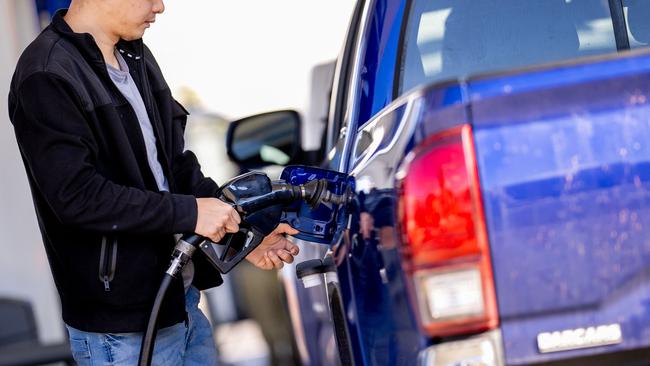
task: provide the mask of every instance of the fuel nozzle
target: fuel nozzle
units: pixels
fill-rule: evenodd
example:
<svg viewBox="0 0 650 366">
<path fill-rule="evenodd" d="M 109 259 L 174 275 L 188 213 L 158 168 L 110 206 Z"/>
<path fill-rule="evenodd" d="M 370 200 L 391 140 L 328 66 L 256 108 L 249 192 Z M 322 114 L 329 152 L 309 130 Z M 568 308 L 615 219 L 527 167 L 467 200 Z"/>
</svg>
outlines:
<svg viewBox="0 0 650 366">
<path fill-rule="evenodd" d="M 291 195 L 290 201 L 304 200 L 312 209 L 316 208 L 323 203 L 343 204 L 348 202 L 348 194 L 339 195 L 331 192 L 328 188 L 328 181 L 325 179 L 319 179 L 317 180 L 313 180 L 305 184 L 299 185 L 292 185 L 283 181 L 273 183 L 273 192 L 286 192 Z"/>
<path fill-rule="evenodd" d="M 294 210 L 293 203 L 304 200 L 313 210 L 323 203 L 339 205 L 348 203 L 353 193 L 336 194 L 328 189 L 328 181 L 324 179 L 313 180 L 302 185 L 293 185 L 283 181 L 273 183 L 266 174 L 258 172 L 249 172 L 234 178 L 223 185 L 217 193 L 219 199 L 230 204 L 240 214 L 241 222 L 239 233 L 228 233 L 217 245 L 196 234 L 186 234 L 178 241 L 173 253 L 171 262 L 158 291 L 142 343 L 139 365 L 150 365 L 157 326 L 157 320 L 163 299 L 174 278 L 178 278 L 182 272 L 182 268 L 186 265 L 198 249 L 204 254 L 209 263 L 223 273 L 228 272 L 261 244 L 264 238 L 272 232 L 281 221 L 282 216 Z"/>
<path fill-rule="evenodd" d="M 326 188 L 328 183 L 326 179 L 317 179 L 304 184 L 303 199 L 309 204 L 312 209 L 314 209 L 322 203 L 332 203 L 337 205 L 347 203 L 348 199 L 346 194 L 340 195 L 335 194 Z"/>
</svg>

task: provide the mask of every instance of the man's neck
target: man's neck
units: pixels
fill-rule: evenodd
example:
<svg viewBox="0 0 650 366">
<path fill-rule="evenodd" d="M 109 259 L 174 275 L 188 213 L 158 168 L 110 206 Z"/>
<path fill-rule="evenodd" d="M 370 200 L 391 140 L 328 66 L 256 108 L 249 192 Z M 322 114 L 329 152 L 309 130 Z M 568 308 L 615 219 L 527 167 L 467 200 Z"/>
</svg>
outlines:
<svg viewBox="0 0 650 366">
<path fill-rule="evenodd" d="M 102 26 L 101 22 L 94 15 L 100 12 L 92 11 L 86 7 L 73 6 L 72 5 L 64 17 L 64 19 L 75 33 L 88 33 L 92 35 L 103 56 L 106 63 L 114 67 L 119 69 L 119 64 L 114 52 L 115 46 L 119 40 L 119 36 L 106 31 Z"/>
</svg>

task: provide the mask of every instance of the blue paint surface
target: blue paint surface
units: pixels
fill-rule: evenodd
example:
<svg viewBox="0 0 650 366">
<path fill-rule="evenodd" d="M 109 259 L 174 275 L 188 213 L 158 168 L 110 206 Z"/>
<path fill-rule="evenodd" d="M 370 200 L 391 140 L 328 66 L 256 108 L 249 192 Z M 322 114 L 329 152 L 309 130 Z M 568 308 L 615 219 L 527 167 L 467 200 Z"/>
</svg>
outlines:
<svg viewBox="0 0 650 366">
<path fill-rule="evenodd" d="M 567 69 L 555 70 L 484 80 L 469 84 L 478 163 L 492 257 L 498 304 L 507 362 L 514 365 L 646 347 L 650 338 L 650 256 L 650 104 L 650 64 L 647 56 L 575 67 L 575 77 Z M 538 333 L 609 324 L 620 323 L 624 341 L 617 345 L 541 355 L 537 349 L 536 338 Z"/>
<path fill-rule="evenodd" d="M 361 125 L 386 106 L 393 101 L 393 93 L 395 72 L 398 61 L 398 48 L 400 29 L 406 2 L 402 1 L 378 1 L 372 14 L 370 30 L 369 30 L 362 70 L 361 81 L 360 109 L 356 125 Z"/>
</svg>

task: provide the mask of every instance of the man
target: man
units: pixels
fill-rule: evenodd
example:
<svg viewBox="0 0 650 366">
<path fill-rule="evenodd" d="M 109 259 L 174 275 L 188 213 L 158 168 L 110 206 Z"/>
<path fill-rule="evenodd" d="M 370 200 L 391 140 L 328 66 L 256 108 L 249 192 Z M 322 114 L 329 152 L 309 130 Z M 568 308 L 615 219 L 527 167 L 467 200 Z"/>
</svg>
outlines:
<svg viewBox="0 0 650 366">
<path fill-rule="evenodd" d="M 130 365 L 137 363 L 141 339 L 156 292 L 169 261 L 174 234 L 194 232 L 218 242 L 226 233 L 237 232 L 241 217 L 230 206 L 214 197 L 217 185 L 202 174 L 195 155 L 184 150 L 183 133 L 188 112 L 174 100 L 155 60 L 141 39 L 145 31 L 165 9 L 162 0 L 72 0 L 69 10 L 57 12 L 52 22 L 23 53 L 16 68 L 9 95 L 9 111 L 27 173 L 42 235 L 53 275 L 61 300 L 63 318 L 68 327 L 73 355 L 79 365 L 101 364 Z M 183 272 L 183 280 L 172 284 L 160 313 L 160 324 L 153 361 L 157 365 L 204 365 L 217 363 L 210 325 L 197 307 L 200 290 L 219 285 L 222 281 L 218 273 L 199 255 Z M 280 268 L 284 262 L 291 263 L 299 250 L 282 236 L 298 232 L 282 224 L 247 259 L 262 269 Z M 181 45 L 175 45 L 179 52 L 186 52 Z"/>
</svg>

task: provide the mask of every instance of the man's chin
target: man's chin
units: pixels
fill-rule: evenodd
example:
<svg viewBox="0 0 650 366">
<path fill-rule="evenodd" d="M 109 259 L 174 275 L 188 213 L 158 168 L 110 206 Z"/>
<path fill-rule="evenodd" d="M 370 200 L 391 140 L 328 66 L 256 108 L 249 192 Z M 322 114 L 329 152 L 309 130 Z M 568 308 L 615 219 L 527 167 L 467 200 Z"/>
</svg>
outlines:
<svg viewBox="0 0 650 366">
<path fill-rule="evenodd" d="M 121 38 L 122 39 L 126 41 L 132 41 L 137 40 L 142 38 L 144 34 L 144 32 L 139 32 L 141 33 L 126 35 L 122 35 Z"/>
</svg>

